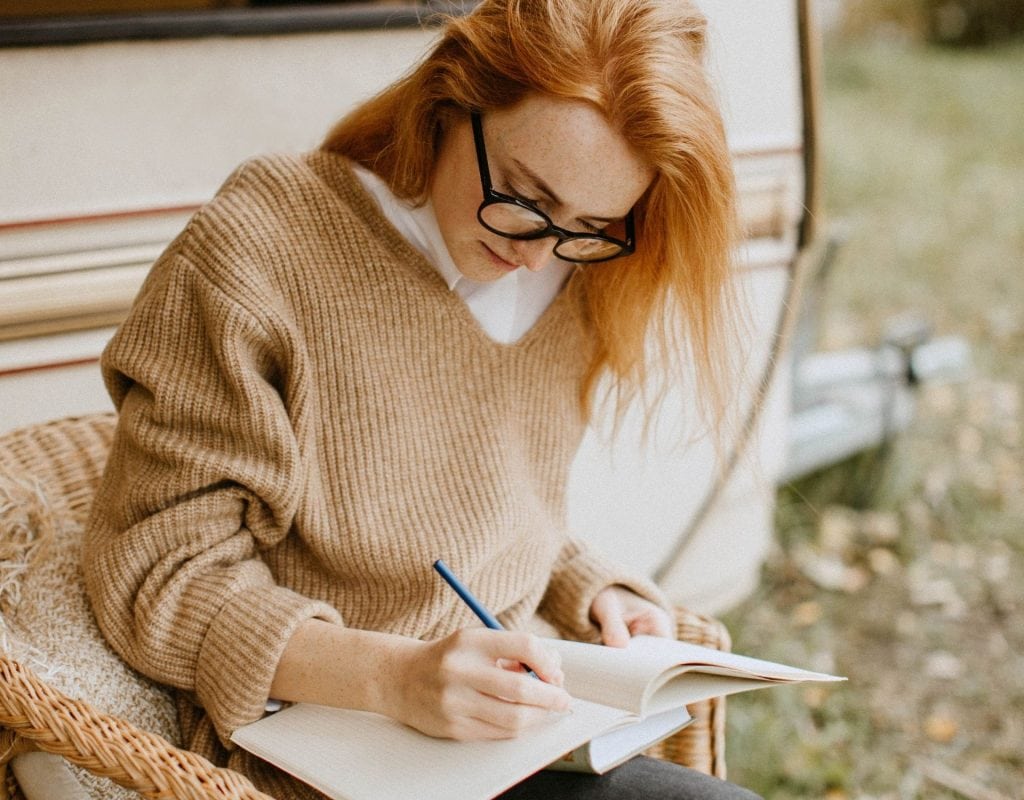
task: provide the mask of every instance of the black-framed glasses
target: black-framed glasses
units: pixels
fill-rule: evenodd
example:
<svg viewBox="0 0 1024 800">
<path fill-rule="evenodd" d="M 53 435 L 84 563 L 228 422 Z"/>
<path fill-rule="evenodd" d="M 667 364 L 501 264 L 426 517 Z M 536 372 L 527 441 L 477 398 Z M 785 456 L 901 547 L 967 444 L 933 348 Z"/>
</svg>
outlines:
<svg viewBox="0 0 1024 800">
<path fill-rule="evenodd" d="M 624 220 L 625 240 L 594 232 L 574 232 L 555 225 L 547 214 L 528 201 L 496 191 L 492 186 L 487 159 L 480 113 L 472 112 L 471 119 L 483 194 L 483 200 L 477 212 L 478 221 L 488 230 L 503 237 L 518 240 L 531 240 L 553 236 L 558 238 L 553 253 L 563 260 L 576 263 L 593 263 L 606 261 L 633 253 L 635 249 L 634 218 L 631 209 Z"/>
</svg>

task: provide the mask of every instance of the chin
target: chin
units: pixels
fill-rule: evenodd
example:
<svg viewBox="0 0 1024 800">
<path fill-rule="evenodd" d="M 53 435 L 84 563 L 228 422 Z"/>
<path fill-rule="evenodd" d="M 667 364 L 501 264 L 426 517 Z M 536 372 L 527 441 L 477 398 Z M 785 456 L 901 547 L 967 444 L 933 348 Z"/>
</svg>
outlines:
<svg viewBox="0 0 1024 800">
<path fill-rule="evenodd" d="M 509 274 L 509 271 L 502 270 L 489 265 L 478 267 L 464 274 L 468 279 L 481 283 L 486 283 L 493 282 Z"/>
</svg>

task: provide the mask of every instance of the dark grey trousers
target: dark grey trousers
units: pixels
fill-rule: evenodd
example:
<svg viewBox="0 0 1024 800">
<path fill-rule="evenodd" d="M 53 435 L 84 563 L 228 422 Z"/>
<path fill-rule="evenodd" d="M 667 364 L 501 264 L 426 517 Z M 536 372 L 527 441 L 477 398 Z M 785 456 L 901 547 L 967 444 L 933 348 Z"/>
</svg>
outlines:
<svg viewBox="0 0 1024 800">
<path fill-rule="evenodd" d="M 635 758 L 601 776 L 567 772 L 541 771 L 500 795 L 498 800 L 759 800 L 759 796 L 736 785 L 669 762 L 641 756 Z"/>
</svg>

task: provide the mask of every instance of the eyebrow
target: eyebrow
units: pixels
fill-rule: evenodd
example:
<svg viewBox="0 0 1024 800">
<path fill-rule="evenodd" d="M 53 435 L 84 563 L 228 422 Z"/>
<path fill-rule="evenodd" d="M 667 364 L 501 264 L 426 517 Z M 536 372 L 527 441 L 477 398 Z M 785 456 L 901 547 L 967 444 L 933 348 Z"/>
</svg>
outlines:
<svg viewBox="0 0 1024 800">
<path fill-rule="evenodd" d="M 513 158 L 512 162 L 518 170 L 556 205 L 564 205 L 564 203 L 545 182 L 524 164 L 517 159 Z M 609 224 L 615 222 L 621 221 L 624 217 L 605 217 L 598 215 L 584 215 L 576 218 L 581 221 L 595 221 Z"/>
</svg>

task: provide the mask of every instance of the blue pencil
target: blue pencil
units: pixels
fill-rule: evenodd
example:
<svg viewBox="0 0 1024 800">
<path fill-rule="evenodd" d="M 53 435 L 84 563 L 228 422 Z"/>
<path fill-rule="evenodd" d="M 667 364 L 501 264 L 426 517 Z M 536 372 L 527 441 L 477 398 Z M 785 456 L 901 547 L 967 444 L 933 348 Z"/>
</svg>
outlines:
<svg viewBox="0 0 1024 800">
<path fill-rule="evenodd" d="M 433 565 L 435 569 L 476 615 L 486 627 L 496 630 L 504 630 L 504 628 L 494 615 L 490 613 L 470 591 L 454 574 L 442 559 L 437 559 Z M 533 677 L 539 679 L 535 672 L 524 664 L 527 673 Z"/>
</svg>

